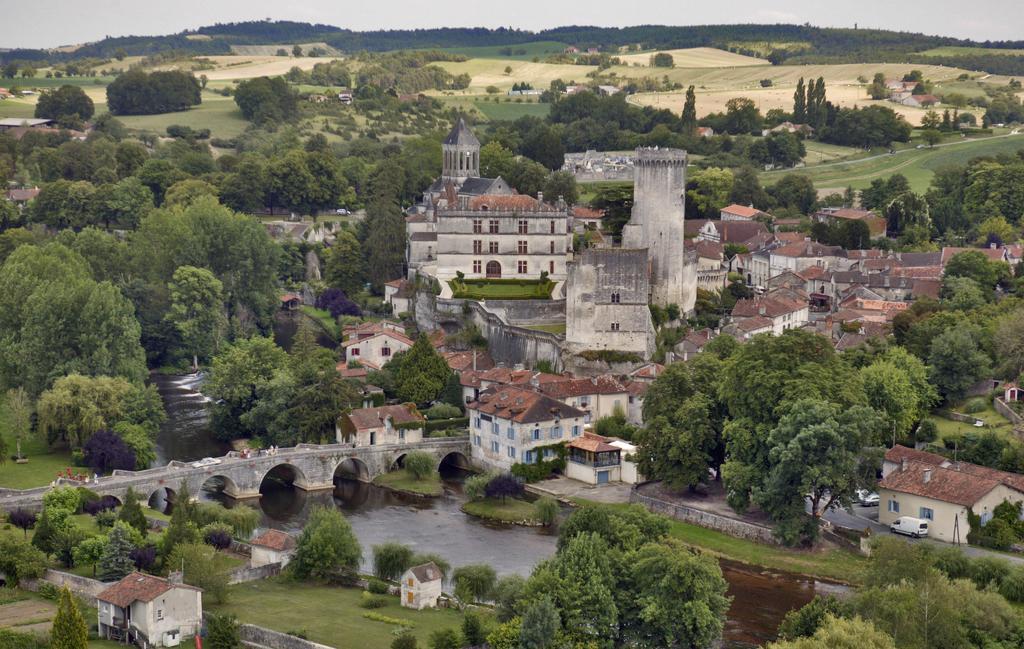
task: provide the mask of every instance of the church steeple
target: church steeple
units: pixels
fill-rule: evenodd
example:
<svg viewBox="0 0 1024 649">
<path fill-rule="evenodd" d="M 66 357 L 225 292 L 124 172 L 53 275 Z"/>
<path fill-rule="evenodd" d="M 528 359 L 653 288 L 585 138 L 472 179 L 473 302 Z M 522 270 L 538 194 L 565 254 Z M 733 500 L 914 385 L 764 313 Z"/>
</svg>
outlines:
<svg viewBox="0 0 1024 649">
<path fill-rule="evenodd" d="M 460 117 L 452 130 L 443 142 L 443 179 L 461 185 L 466 179 L 480 176 L 480 142 L 465 123 L 464 119 Z"/>
</svg>

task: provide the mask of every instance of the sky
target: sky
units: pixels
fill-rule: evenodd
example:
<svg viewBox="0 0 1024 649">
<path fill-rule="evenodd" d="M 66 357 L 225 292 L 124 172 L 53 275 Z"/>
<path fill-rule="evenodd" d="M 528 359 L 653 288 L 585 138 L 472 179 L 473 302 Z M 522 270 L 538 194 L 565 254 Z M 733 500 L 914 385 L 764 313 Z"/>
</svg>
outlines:
<svg viewBox="0 0 1024 649">
<path fill-rule="evenodd" d="M 357 30 L 445 27 L 511 27 L 534 30 L 565 25 L 628 26 L 638 24 L 690 25 L 748 23 L 808 23 L 819 26 L 872 27 L 984 40 L 1024 40 L 1024 0 L 856 0 L 727 0 L 718 2 L 686 0 L 525 0 L 485 2 L 478 0 L 376 0 L 371 2 L 336 0 L 114 0 L 3 0 L 0 4 L 0 48 L 24 47 L 42 48 L 96 41 L 106 36 L 168 34 L 215 23 L 269 18 L 324 23 Z"/>
</svg>

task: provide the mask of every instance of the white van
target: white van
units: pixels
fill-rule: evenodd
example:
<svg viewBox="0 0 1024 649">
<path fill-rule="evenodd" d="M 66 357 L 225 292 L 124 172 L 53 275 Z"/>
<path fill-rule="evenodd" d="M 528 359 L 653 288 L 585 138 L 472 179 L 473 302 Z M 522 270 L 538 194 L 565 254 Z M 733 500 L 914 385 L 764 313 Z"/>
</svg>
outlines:
<svg viewBox="0 0 1024 649">
<path fill-rule="evenodd" d="M 900 517 L 889 526 L 892 533 L 903 534 L 917 538 L 928 536 L 929 524 L 927 520 L 910 517 Z"/>
</svg>

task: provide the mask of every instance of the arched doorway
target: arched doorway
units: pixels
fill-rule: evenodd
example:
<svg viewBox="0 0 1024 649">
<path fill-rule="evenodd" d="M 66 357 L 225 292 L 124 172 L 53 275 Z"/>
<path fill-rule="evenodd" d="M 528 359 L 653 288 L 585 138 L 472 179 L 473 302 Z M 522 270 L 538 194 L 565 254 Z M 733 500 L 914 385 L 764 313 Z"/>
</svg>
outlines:
<svg viewBox="0 0 1024 649">
<path fill-rule="evenodd" d="M 501 278 L 501 266 L 499 262 L 492 260 L 487 263 L 486 268 L 486 278 Z"/>
<path fill-rule="evenodd" d="M 150 508 L 169 515 L 172 511 L 174 502 L 176 495 L 173 489 L 166 487 L 161 487 L 151 493 L 147 502 Z"/>
</svg>

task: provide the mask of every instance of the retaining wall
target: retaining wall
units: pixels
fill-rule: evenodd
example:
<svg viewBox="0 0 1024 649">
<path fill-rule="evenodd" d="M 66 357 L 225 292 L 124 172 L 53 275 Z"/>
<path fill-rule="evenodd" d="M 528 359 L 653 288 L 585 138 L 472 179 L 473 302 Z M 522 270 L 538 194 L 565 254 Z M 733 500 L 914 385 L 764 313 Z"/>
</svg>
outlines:
<svg viewBox="0 0 1024 649">
<path fill-rule="evenodd" d="M 993 402 L 994 408 L 997 412 L 1005 417 L 1016 426 L 1024 425 L 1024 419 L 1014 410 L 1000 398 L 996 397 Z"/>
<path fill-rule="evenodd" d="M 630 492 L 630 502 L 641 504 L 652 512 L 668 516 L 678 520 L 725 533 L 731 536 L 773 545 L 778 545 L 778 541 L 774 536 L 771 529 L 741 520 L 727 517 L 638 493 L 635 486 Z"/>
<path fill-rule="evenodd" d="M 239 634 L 243 644 L 250 647 L 280 649 L 335 649 L 329 646 L 317 643 L 293 636 L 250 624 L 241 624 Z"/>
<path fill-rule="evenodd" d="M 242 567 L 235 570 L 231 573 L 229 580 L 229 584 L 236 584 L 243 583 L 265 579 L 279 575 L 282 571 L 282 566 L 280 562 L 276 562 L 258 567 Z"/>
<path fill-rule="evenodd" d="M 94 598 L 101 592 L 111 585 L 98 580 L 51 569 L 47 569 L 43 576 L 39 579 L 31 580 L 23 580 L 21 585 L 28 590 L 37 591 L 42 582 L 47 582 L 59 588 L 66 585 L 71 592 L 77 595 L 88 598 Z"/>
</svg>

